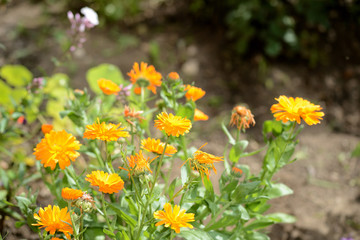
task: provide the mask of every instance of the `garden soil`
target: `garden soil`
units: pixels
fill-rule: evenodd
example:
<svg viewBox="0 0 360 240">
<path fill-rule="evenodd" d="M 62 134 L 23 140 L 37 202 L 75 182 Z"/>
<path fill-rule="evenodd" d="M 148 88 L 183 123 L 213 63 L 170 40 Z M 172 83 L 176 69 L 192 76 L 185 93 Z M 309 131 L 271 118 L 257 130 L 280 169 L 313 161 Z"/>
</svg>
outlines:
<svg viewBox="0 0 360 240">
<path fill-rule="evenodd" d="M 222 39 L 222 33 L 213 32 L 210 28 L 198 27 L 165 18 L 156 21 L 140 20 L 138 24 L 129 27 L 113 26 L 109 29 L 102 28 L 94 29 L 87 33 L 87 41 L 83 49 L 77 50 L 66 68 L 59 68 L 55 71 L 66 71 L 71 78 L 71 85 L 75 88 L 86 88 L 86 71 L 90 68 L 102 63 L 112 63 L 121 69 L 125 77 L 135 61 L 144 61 L 153 63 L 161 73 L 166 74 L 172 71 L 177 71 L 186 83 L 193 83 L 206 91 L 205 97 L 197 101 L 198 108 L 211 116 L 209 121 L 194 123 L 194 135 L 189 134 L 193 146 L 197 148 L 207 142 L 204 150 L 216 155 L 222 155 L 227 139 L 220 126 L 223 121 L 228 124 L 232 108 L 238 104 L 246 104 L 255 115 L 256 125 L 241 137 L 250 141 L 248 151 L 255 150 L 264 145 L 261 134 L 261 128 L 264 121 L 272 118 L 269 108 L 275 103 L 274 98 L 282 95 L 303 97 L 319 104 L 324 108 L 325 116 L 321 124 L 314 126 L 306 126 L 299 138 L 300 142 L 295 153 L 297 161 L 287 166 L 274 176 L 275 181 L 284 183 L 294 190 L 294 194 L 270 201 L 272 205 L 269 212 L 282 212 L 296 216 L 297 221 L 293 224 L 280 224 L 266 230 L 274 240 L 338 240 L 342 237 L 352 237 L 356 240 L 360 240 L 360 159 L 351 157 L 351 152 L 360 141 L 360 65 L 353 62 L 351 56 L 344 57 L 343 65 L 310 68 L 306 63 L 264 60 L 262 56 L 255 56 L 246 60 L 239 60 L 227 49 Z M 51 56 L 60 57 L 59 44 L 50 38 L 40 43 L 38 35 L 44 27 L 48 29 L 47 24 L 65 30 L 69 25 L 55 13 L 58 23 L 53 19 L 43 22 L 39 5 L 18 2 L 0 13 L 0 41 L 6 48 L 0 50 L 0 65 L 20 63 L 26 66 L 38 76 L 44 71 L 48 73 L 54 71 Z M 5 223 L 9 234 L 6 240 L 19 239 L 37 239 L 37 235 L 31 232 L 27 226 L 16 229 L 13 221 L 9 220 Z M 259 173 L 261 166 L 263 152 L 256 156 L 241 159 L 240 163 L 249 165 L 253 173 Z M 34 190 L 40 189 L 39 205 L 43 206 L 48 203 L 50 195 L 39 182 L 33 186 Z M 24 33 L 18 33 L 18 23 L 22 23 Z M 213 174 L 212 179 L 215 185 L 218 175 Z M 216 166 L 221 174 L 221 166 Z"/>
</svg>

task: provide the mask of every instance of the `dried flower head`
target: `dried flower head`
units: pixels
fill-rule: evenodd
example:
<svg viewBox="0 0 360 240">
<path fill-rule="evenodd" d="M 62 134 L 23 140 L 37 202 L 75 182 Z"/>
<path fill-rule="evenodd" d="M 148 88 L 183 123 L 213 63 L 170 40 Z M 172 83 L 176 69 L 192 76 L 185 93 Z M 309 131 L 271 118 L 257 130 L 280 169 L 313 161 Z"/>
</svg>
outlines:
<svg viewBox="0 0 360 240">
<path fill-rule="evenodd" d="M 243 106 L 236 106 L 235 108 L 234 106 L 232 113 L 230 123 L 231 126 L 235 126 L 236 125 L 239 130 L 243 130 L 249 128 L 251 123 L 254 127 L 255 123 L 254 117 L 252 114 L 250 110 Z"/>
<path fill-rule="evenodd" d="M 83 193 L 83 191 L 82 190 L 72 189 L 67 187 L 62 189 L 61 195 L 64 200 L 70 200 L 72 201 L 77 199 L 81 197 L 82 197 Z"/>
<path fill-rule="evenodd" d="M 45 228 L 45 231 L 50 232 L 50 234 L 54 235 L 56 231 L 62 232 L 65 234 L 66 238 L 70 239 L 70 234 L 73 234 L 72 222 L 71 219 L 70 214 L 68 211 L 67 207 L 60 209 L 59 206 L 54 206 L 48 205 L 48 207 L 42 208 L 41 207 L 38 214 L 34 213 L 34 217 L 37 221 L 38 222 L 35 224 L 31 224 L 34 226 L 38 226 L 41 228 Z"/>
<path fill-rule="evenodd" d="M 187 100 L 191 100 L 195 102 L 196 101 L 204 96 L 206 92 L 200 88 L 194 86 L 188 85 L 185 86 L 185 91 L 187 91 L 185 95 L 185 96 Z"/>
<path fill-rule="evenodd" d="M 139 67 L 139 63 L 135 62 L 133 66 L 133 69 L 128 73 L 127 74 L 130 78 L 130 82 L 138 87 L 146 87 L 150 90 L 155 94 L 156 94 L 156 87 L 160 87 L 162 82 L 161 79 L 162 79 L 162 75 L 158 72 L 155 69 L 152 65 L 148 66 L 148 64 L 143 62 L 142 61 Z"/>
<path fill-rule="evenodd" d="M 44 136 L 44 137 L 34 150 L 34 154 L 37 160 L 41 160 L 41 163 L 46 167 L 50 167 L 53 171 L 55 168 L 58 162 L 61 169 L 65 169 L 65 167 L 69 166 L 71 162 L 69 161 L 74 161 L 80 154 L 75 150 L 79 150 L 81 145 L 72 134 L 65 132 L 67 131 L 61 130 L 63 131 L 52 131 Z"/>
<path fill-rule="evenodd" d="M 136 154 L 129 157 L 127 157 L 127 158 L 129 165 L 130 170 L 122 167 L 118 167 L 121 169 L 125 170 L 129 172 L 129 178 L 131 173 L 134 175 L 137 175 L 145 173 L 146 171 L 152 172 L 150 168 L 150 164 L 155 158 L 151 160 L 148 158 L 146 159 L 143 155 L 141 150 L 140 149 L 139 153 L 134 153 Z"/>
<path fill-rule="evenodd" d="M 307 100 L 297 97 L 295 99 L 291 97 L 287 97 L 282 94 L 279 98 L 275 98 L 279 103 L 272 105 L 271 110 L 274 116 L 277 121 L 281 121 L 285 123 L 288 121 L 296 121 L 299 125 L 301 122 L 301 118 L 309 125 L 319 124 L 325 114 L 319 110 L 323 109 L 319 105 L 315 105 Z"/>
<path fill-rule="evenodd" d="M 123 189 L 124 185 L 123 181 L 119 175 L 115 173 L 110 174 L 97 170 L 99 171 L 94 171 L 90 174 L 86 175 L 86 181 L 90 182 L 92 186 L 98 186 L 100 192 L 112 194 L 112 193 L 116 193 Z"/>
<path fill-rule="evenodd" d="M 160 219 L 161 221 L 157 223 L 156 224 L 155 226 L 165 225 L 165 227 L 171 227 L 171 229 L 175 230 L 176 233 L 180 233 L 180 228 L 183 227 L 193 228 L 193 226 L 188 222 L 192 222 L 195 221 L 194 218 L 194 214 L 192 213 L 186 213 L 186 210 L 181 210 L 180 212 L 180 206 L 176 205 L 175 205 L 173 210 L 170 203 L 165 203 L 164 208 L 165 211 L 160 210 L 153 213 L 155 219 Z"/>
<path fill-rule="evenodd" d="M 193 170 L 197 170 L 200 174 L 202 179 L 203 179 L 204 173 L 206 175 L 209 180 L 210 173 L 209 169 L 212 169 L 216 174 L 217 172 L 214 163 L 218 162 L 223 161 L 222 157 L 218 157 L 200 150 L 202 147 L 206 145 L 205 143 L 203 146 L 202 146 L 193 154 L 193 158 L 190 158 L 186 161 L 189 161 L 190 165 Z"/>
<path fill-rule="evenodd" d="M 192 126 L 191 121 L 186 118 L 187 117 L 183 118 L 179 116 L 174 116 L 172 113 L 168 114 L 164 112 L 161 113 L 157 115 L 158 120 L 155 120 L 155 124 L 154 126 L 160 130 L 164 130 L 167 135 L 170 136 L 174 136 L 178 137 L 179 135 L 183 135 L 186 133 L 188 133 Z"/>
<path fill-rule="evenodd" d="M 95 123 L 91 125 L 87 125 L 83 137 L 89 139 L 99 139 L 105 141 L 116 141 L 121 137 L 128 137 L 129 135 L 130 134 L 126 131 L 122 131 L 126 128 L 119 128 L 121 124 L 121 122 L 117 125 L 110 123 L 106 124 L 105 122 L 100 123 L 100 119 L 97 119 L 97 123 Z"/>
<path fill-rule="evenodd" d="M 49 124 L 42 124 L 41 129 L 44 135 L 48 133 L 53 129 L 53 125 Z"/>
<path fill-rule="evenodd" d="M 109 95 L 117 95 L 120 90 L 121 90 L 119 86 L 115 83 L 113 81 L 102 78 L 97 81 L 99 87 L 102 91 L 104 94 Z"/>
<path fill-rule="evenodd" d="M 207 121 L 209 118 L 210 117 L 203 112 L 196 108 L 195 110 L 194 117 L 194 121 Z"/>
<path fill-rule="evenodd" d="M 160 139 L 146 138 L 148 139 L 143 139 L 141 142 L 141 148 L 147 151 L 155 153 L 160 155 L 163 154 L 165 145 L 165 143 L 161 142 Z M 165 155 L 169 156 L 177 152 L 176 148 L 168 144 L 165 151 Z"/>
</svg>

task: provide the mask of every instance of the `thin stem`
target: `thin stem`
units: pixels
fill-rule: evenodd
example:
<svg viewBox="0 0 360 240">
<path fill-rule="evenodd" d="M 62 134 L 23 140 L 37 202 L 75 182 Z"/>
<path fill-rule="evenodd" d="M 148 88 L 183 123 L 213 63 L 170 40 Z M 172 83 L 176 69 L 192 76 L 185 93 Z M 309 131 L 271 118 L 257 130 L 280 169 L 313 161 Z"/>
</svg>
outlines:
<svg viewBox="0 0 360 240">
<path fill-rule="evenodd" d="M 76 221 L 74 220 L 74 216 L 73 212 L 74 212 L 71 207 L 71 203 L 69 201 L 68 204 L 68 209 L 70 213 L 71 223 L 72 221 L 73 235 L 74 239 L 77 240 L 78 238 L 78 234 L 77 230 Z"/>
<path fill-rule="evenodd" d="M 166 149 L 170 138 L 171 137 L 167 136 L 163 152 L 159 161 L 154 180 L 153 180 L 149 195 L 147 196 L 149 196 L 146 202 L 143 217 L 141 221 L 139 229 L 135 239 L 139 239 L 144 223 L 150 201 L 155 185 L 159 175 L 162 164 L 163 158 L 165 154 Z"/>
<path fill-rule="evenodd" d="M 104 193 L 102 193 L 101 196 L 102 210 L 103 208 L 104 217 L 106 221 L 108 227 L 111 232 L 115 235 L 114 232 L 114 230 L 111 225 L 107 215 L 106 208 L 105 204 Z M 115 239 L 114 237 L 113 239 Z"/>
<path fill-rule="evenodd" d="M 112 165 L 111 153 L 110 155 L 108 152 L 108 142 L 106 141 L 104 141 L 105 145 L 105 156 L 107 165 L 110 169 L 111 173 L 115 173 L 115 171 Z"/>
<path fill-rule="evenodd" d="M 169 180 L 171 173 L 174 163 L 174 159 L 172 157 L 171 160 L 170 167 L 167 174 L 165 178 L 165 188 L 163 189 L 168 189 L 169 184 Z"/>
<path fill-rule="evenodd" d="M 170 238 L 168 239 L 172 240 L 174 236 L 174 232 L 175 231 L 171 230 Z"/>
</svg>

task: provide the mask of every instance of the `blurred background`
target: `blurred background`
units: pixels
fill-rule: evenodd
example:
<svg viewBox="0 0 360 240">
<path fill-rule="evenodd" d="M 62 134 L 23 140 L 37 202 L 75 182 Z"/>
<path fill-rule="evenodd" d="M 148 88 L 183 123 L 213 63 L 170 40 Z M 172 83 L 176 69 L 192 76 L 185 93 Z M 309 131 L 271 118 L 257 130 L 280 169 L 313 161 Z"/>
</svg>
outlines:
<svg viewBox="0 0 360 240">
<path fill-rule="evenodd" d="M 360 167 L 359 158 L 351 154 L 360 140 L 360 2 L 351 0 L 185 0 L 89 0 L 85 1 L 27 0 L 0 0 L 0 66 L 7 64 L 21 64 L 27 67 L 35 77 L 47 76 L 57 72 L 64 72 L 70 76 L 72 87 L 82 89 L 88 86 L 86 80 L 87 70 L 102 63 L 110 63 L 119 67 L 125 79 L 134 62 L 144 61 L 155 66 L 164 76 L 171 71 L 177 71 L 186 83 L 192 83 L 208 92 L 199 104 L 201 109 L 211 117 L 209 121 L 196 127 L 199 131 L 197 138 L 209 142 L 220 155 L 225 141 L 219 124 L 225 119 L 229 119 L 232 108 L 238 104 L 246 104 L 254 113 L 257 125 L 248 131 L 246 137 L 251 139 L 251 147 L 256 148 L 262 144 L 261 133 L 263 120 L 271 119 L 270 107 L 279 95 L 302 97 L 322 106 L 326 115 L 322 125 L 305 127 L 298 150 L 297 161 L 277 178 L 295 190 L 294 194 L 274 203 L 273 211 L 281 211 L 297 216 L 298 222 L 292 225 L 279 225 L 271 229 L 272 239 L 340 239 L 345 236 L 360 240 Z M 99 25 L 85 32 L 86 41 L 69 56 L 63 54 L 69 47 L 70 25 L 66 12 L 79 13 L 84 6 L 94 9 L 99 14 Z M 243 160 L 256 170 L 261 166 L 261 157 Z M 15 232 L 28 231 L 23 227 L 19 229 L 9 226 Z"/>
</svg>

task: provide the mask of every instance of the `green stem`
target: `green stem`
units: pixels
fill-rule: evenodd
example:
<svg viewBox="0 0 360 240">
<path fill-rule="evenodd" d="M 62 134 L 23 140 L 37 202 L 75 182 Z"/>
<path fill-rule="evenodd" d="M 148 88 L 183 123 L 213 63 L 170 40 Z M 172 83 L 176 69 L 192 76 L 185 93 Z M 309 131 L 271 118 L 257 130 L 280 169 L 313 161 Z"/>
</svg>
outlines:
<svg viewBox="0 0 360 240">
<path fill-rule="evenodd" d="M 105 156 L 107 165 L 110 170 L 111 173 L 115 173 L 115 171 L 112 165 L 111 153 L 110 155 L 108 152 L 108 142 L 106 141 L 104 141 L 105 145 Z"/>
<path fill-rule="evenodd" d="M 77 240 L 78 238 L 78 234 L 77 230 L 76 221 L 74 219 L 74 214 L 73 214 L 74 212 L 71 207 L 71 203 L 69 201 L 68 203 L 68 209 L 70 213 L 70 216 L 72 224 L 73 232 L 73 236 L 74 240 Z"/>
<path fill-rule="evenodd" d="M 163 189 L 168 189 L 169 184 L 169 180 L 171 173 L 174 163 L 174 159 L 172 157 L 171 160 L 170 167 L 167 174 L 165 178 L 165 188 Z"/>
<path fill-rule="evenodd" d="M 114 230 L 111 225 L 107 215 L 106 208 L 105 204 L 104 193 L 102 193 L 101 196 L 102 209 L 104 214 L 104 217 L 106 221 L 108 227 L 111 232 L 115 235 L 114 232 Z M 114 237 L 113 239 L 115 239 Z"/>
<path fill-rule="evenodd" d="M 174 231 L 172 230 L 171 229 L 170 240 L 172 240 L 174 237 L 174 233 L 173 235 Z"/>
<path fill-rule="evenodd" d="M 146 202 L 143 217 L 141 221 L 139 229 L 135 239 L 139 239 L 143 227 L 147 212 L 150 202 L 155 185 L 159 175 L 162 164 L 163 158 L 164 157 L 166 148 L 167 148 L 168 142 L 170 138 L 171 137 L 167 136 L 163 152 L 159 161 L 154 180 L 153 180 L 149 195 L 147 196 L 149 196 Z"/>
</svg>

